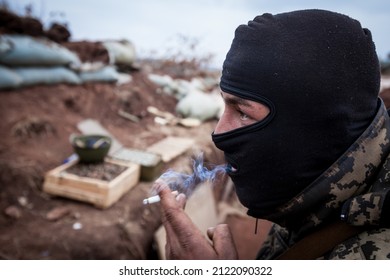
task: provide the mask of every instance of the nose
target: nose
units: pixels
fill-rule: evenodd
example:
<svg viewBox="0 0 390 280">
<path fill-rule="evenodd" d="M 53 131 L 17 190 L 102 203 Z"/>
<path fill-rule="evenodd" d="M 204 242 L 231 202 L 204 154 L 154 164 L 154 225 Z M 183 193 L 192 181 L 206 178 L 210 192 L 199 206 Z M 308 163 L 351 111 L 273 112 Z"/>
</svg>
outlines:
<svg viewBox="0 0 390 280">
<path fill-rule="evenodd" d="M 222 133 L 221 130 L 222 129 L 221 126 L 221 120 L 220 118 L 214 130 L 215 135 L 216 134 L 218 134 Z"/>
</svg>

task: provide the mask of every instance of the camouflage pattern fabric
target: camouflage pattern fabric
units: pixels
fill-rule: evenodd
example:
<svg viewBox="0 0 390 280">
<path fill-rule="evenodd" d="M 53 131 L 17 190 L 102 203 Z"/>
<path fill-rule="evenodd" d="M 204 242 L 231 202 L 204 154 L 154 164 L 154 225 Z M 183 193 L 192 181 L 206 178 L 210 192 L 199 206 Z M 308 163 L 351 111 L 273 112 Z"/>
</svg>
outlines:
<svg viewBox="0 0 390 280">
<path fill-rule="evenodd" d="M 276 223 L 271 230 L 268 237 L 258 255 L 258 259 L 274 259 L 306 235 L 321 225 L 327 224 L 339 219 L 352 226 L 363 227 L 362 232 L 338 245 L 324 256 L 319 256 L 319 259 L 390 259 L 390 139 L 390 119 L 382 100 L 378 99 L 378 112 L 369 127 L 333 165 L 302 192 L 266 219 Z"/>
</svg>

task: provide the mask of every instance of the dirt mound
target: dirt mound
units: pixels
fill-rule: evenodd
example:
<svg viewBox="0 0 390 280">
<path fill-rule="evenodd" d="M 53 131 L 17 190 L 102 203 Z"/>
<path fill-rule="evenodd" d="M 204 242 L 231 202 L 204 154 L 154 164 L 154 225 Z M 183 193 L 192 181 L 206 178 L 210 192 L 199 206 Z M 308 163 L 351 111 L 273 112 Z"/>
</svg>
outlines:
<svg viewBox="0 0 390 280">
<path fill-rule="evenodd" d="M 69 41 L 71 34 L 69 30 L 63 25 L 57 23 L 53 23 L 50 27 L 46 32 L 46 36 L 51 40 L 58 43 L 65 42 Z"/>
<path fill-rule="evenodd" d="M 31 36 L 36 37 L 46 37 L 58 43 L 67 41 L 70 39 L 71 35 L 70 31 L 64 26 L 58 23 L 53 23 L 48 30 L 45 30 L 43 25 L 40 20 L 29 16 L 22 17 L 8 10 L 2 9 L 0 7 L 0 34 L 22 34 Z"/>
<path fill-rule="evenodd" d="M 78 41 L 74 42 L 63 42 L 60 44 L 77 54 L 82 62 L 102 62 L 106 64 L 108 64 L 109 60 L 109 55 L 107 49 L 99 42 L 81 41 Z"/>
<path fill-rule="evenodd" d="M 189 128 L 178 126 L 162 126 L 154 122 L 154 116 L 147 112 L 147 106 L 153 106 L 163 111 L 174 112 L 177 100 L 172 96 L 162 94 L 147 76 L 152 66 L 144 64 L 140 70 L 132 72 L 132 82 L 122 85 L 99 83 L 91 83 L 78 86 L 61 84 L 52 86 L 38 86 L 0 92 L 0 176 L 0 184 L 2 188 L 0 195 L 0 258 L 7 259 L 147 259 L 156 258 L 156 253 L 153 248 L 153 235 L 160 223 L 159 214 L 155 206 L 145 208 L 141 203 L 143 198 L 147 196 L 150 188 L 150 182 L 141 182 L 109 209 L 101 210 L 87 204 L 63 198 L 49 196 L 41 190 L 46 172 L 62 164 L 73 152 L 69 139 L 71 133 L 78 133 L 77 124 L 86 118 L 95 119 L 126 147 L 142 150 L 168 136 L 190 137 L 196 140 L 196 148 L 205 151 L 206 158 L 212 157 L 212 162 L 223 159 L 211 146 L 210 135 L 217 120 L 204 123 L 199 127 Z M 164 168 L 182 167 L 190 164 L 189 159 L 192 154 L 187 154 L 167 164 Z M 140 122 L 134 122 L 122 117 L 118 111 L 124 111 L 137 117 Z"/>
</svg>

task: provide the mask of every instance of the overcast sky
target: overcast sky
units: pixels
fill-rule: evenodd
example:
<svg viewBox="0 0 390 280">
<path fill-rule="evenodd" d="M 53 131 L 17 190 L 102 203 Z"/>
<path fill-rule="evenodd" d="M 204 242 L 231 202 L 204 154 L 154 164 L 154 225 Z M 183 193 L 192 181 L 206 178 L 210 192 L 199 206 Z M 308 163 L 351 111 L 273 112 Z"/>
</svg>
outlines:
<svg viewBox="0 0 390 280">
<path fill-rule="evenodd" d="M 246 23 L 257 15 L 267 12 L 277 13 L 300 9 L 317 8 L 330 10 L 346 14 L 360 21 L 363 27 L 367 27 L 372 31 L 378 54 L 381 59 L 386 59 L 390 49 L 390 0 L 384 0 L 299 0 L 295 1 L 277 0 L 106 0 L 10 0 L 9 4 L 13 9 L 22 12 L 26 4 L 33 3 L 33 14 L 38 17 L 46 24 L 55 19 L 61 22 L 67 22 L 72 35 L 71 40 L 84 40 L 127 39 L 133 42 L 140 57 L 156 52 L 160 54 L 167 53 L 171 47 L 175 48 L 180 41 L 180 35 L 184 36 L 191 41 L 198 41 L 197 50 L 201 53 L 215 55 L 214 66 L 220 66 L 230 46 L 235 28 L 240 24 Z"/>
</svg>

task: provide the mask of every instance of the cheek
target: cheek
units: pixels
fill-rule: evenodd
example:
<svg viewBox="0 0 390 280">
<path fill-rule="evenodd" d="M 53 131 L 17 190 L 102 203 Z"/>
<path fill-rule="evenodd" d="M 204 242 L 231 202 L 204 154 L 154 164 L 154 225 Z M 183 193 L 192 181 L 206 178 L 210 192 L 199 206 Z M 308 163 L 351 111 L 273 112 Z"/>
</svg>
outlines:
<svg viewBox="0 0 390 280">
<path fill-rule="evenodd" d="M 239 117 L 235 116 L 231 111 L 225 109 L 224 113 L 223 114 L 219 120 L 215 128 L 214 133 L 217 134 L 223 133 L 241 127 L 242 125 L 240 121 Z"/>
<path fill-rule="evenodd" d="M 254 111 L 253 116 L 255 116 L 256 121 L 260 121 L 264 119 L 269 115 L 270 111 L 271 110 L 267 107 L 263 106 L 259 106 L 257 110 Z"/>
</svg>

